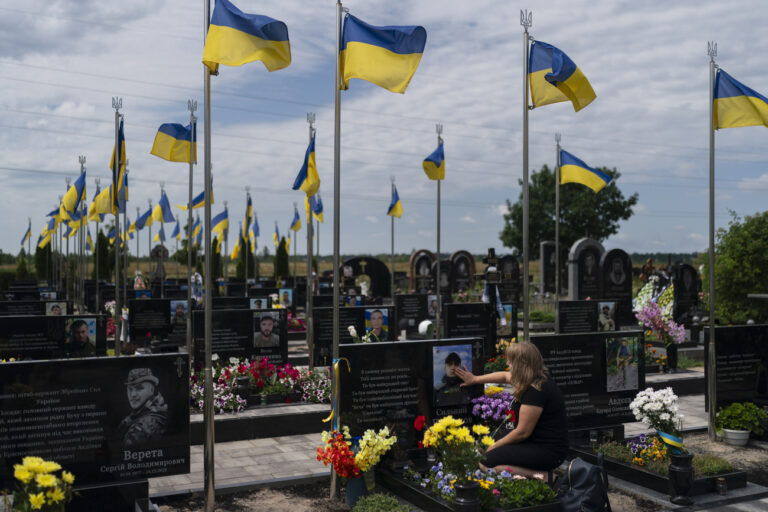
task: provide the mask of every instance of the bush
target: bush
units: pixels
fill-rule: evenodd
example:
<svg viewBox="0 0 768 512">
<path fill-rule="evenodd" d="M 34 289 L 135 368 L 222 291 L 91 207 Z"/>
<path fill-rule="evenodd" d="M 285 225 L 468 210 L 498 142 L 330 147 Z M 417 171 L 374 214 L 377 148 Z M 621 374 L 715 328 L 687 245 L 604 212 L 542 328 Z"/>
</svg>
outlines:
<svg viewBox="0 0 768 512">
<path fill-rule="evenodd" d="M 692 460 L 695 477 L 723 474 L 734 471 L 734 469 L 730 462 L 718 456 L 707 454 L 696 454 Z M 604 454 L 606 458 L 611 459 L 628 464 L 632 465 L 634 456 L 628 446 L 615 442 L 608 442 L 600 445 L 596 448 L 596 452 Z M 670 459 L 668 457 L 658 461 L 650 461 L 643 464 L 642 468 L 652 473 L 667 476 L 669 472 Z"/>
<path fill-rule="evenodd" d="M 696 475 L 713 475 L 726 473 L 734 471 L 732 464 L 726 460 L 720 457 L 713 455 L 703 454 L 701 455 L 695 455 L 692 462 Z"/>
<path fill-rule="evenodd" d="M 353 508 L 351 512 L 409 512 L 410 508 L 407 506 L 399 503 L 398 500 L 391 496 L 379 493 L 375 493 L 361 498 Z"/>
<path fill-rule="evenodd" d="M 720 409 L 717 415 L 715 423 L 716 428 L 720 429 L 741 430 L 748 430 L 758 436 L 762 436 L 765 432 L 764 423 L 768 417 L 768 413 L 751 402 L 743 403 L 731 403 L 728 407 Z"/>
</svg>

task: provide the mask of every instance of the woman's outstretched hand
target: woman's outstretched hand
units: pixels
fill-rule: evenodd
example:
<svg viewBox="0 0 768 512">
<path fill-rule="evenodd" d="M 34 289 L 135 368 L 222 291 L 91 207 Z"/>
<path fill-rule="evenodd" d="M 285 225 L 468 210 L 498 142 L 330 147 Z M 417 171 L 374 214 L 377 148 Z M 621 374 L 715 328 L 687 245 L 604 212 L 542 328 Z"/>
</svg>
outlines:
<svg viewBox="0 0 768 512">
<path fill-rule="evenodd" d="M 459 367 L 454 369 L 455 375 L 459 377 L 463 381 L 461 386 L 467 386 L 475 384 L 477 378 L 472 372 L 468 371 L 466 367 Z"/>
</svg>

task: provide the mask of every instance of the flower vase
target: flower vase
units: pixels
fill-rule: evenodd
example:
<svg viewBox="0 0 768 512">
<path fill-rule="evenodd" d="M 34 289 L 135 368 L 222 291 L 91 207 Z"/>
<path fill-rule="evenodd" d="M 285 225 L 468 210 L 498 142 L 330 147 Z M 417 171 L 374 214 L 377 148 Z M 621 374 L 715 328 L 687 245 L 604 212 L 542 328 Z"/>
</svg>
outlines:
<svg viewBox="0 0 768 512">
<path fill-rule="evenodd" d="M 678 346 L 675 344 L 667 345 L 667 368 L 673 372 L 677 372 L 678 358 Z"/>
<path fill-rule="evenodd" d="M 670 454 L 671 462 L 669 469 L 670 493 L 671 495 L 670 500 L 673 504 L 680 505 L 692 505 L 693 502 L 688 495 L 692 487 L 694 472 L 692 465 L 693 454 Z"/>
<path fill-rule="evenodd" d="M 479 498 L 480 483 L 476 481 L 470 481 L 468 482 L 457 482 L 454 484 L 455 498 L 453 504 L 453 509 L 458 512 L 479 512 L 481 509 L 481 502 Z"/>
<path fill-rule="evenodd" d="M 361 498 L 367 494 L 367 488 L 363 477 L 356 478 L 348 478 L 346 483 L 345 492 L 345 502 L 350 507 L 354 507 L 360 498 Z"/>
</svg>

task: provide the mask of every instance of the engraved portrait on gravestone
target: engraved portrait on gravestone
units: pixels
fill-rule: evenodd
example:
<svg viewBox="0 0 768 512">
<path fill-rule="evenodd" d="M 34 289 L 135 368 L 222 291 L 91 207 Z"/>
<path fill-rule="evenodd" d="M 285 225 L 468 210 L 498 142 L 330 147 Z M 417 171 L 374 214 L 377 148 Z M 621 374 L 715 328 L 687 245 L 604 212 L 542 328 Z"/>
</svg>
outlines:
<svg viewBox="0 0 768 512">
<path fill-rule="evenodd" d="M 616 257 L 612 260 L 611 265 L 611 269 L 609 275 L 609 279 L 613 285 L 620 285 L 624 283 L 627 278 L 621 258 Z"/>
<path fill-rule="evenodd" d="M 584 271 L 586 276 L 593 276 L 595 273 L 596 259 L 593 253 L 591 251 L 585 255 L 584 262 Z"/>
<path fill-rule="evenodd" d="M 129 372 L 125 382 L 128 401 L 132 411 L 122 420 L 117 429 L 118 434 L 126 446 L 131 446 L 161 439 L 165 432 L 168 420 L 168 406 L 158 388 L 159 380 L 152 372 L 151 368 L 133 368 Z"/>
</svg>

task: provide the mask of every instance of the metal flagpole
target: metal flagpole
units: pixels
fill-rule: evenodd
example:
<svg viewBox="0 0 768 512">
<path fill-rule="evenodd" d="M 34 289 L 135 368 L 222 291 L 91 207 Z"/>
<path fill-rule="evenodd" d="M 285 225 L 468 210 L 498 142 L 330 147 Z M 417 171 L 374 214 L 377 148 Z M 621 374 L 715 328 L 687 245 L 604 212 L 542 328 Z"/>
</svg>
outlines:
<svg viewBox="0 0 768 512">
<path fill-rule="evenodd" d="M 121 240 L 121 249 L 124 249 L 123 253 L 124 271 L 126 280 L 129 280 L 128 252 L 129 252 L 128 241 L 127 209 L 127 204 L 123 204 L 123 240 Z M 126 307 L 128 306 L 127 293 L 128 286 L 126 283 L 123 289 L 123 303 Z M 125 160 L 125 169 L 126 183 L 129 172 L 128 165 L 128 159 Z"/>
<path fill-rule="evenodd" d="M 28 269 L 31 274 L 32 259 L 31 258 L 31 240 L 32 236 L 31 229 L 31 217 L 28 217 L 28 221 L 29 237 L 27 241 L 28 245 L 28 252 L 27 256 L 28 264 Z"/>
<path fill-rule="evenodd" d="M 442 303 L 442 292 L 440 283 L 441 279 L 441 206 L 441 179 L 437 179 L 437 253 L 436 251 L 437 260 L 436 275 L 435 280 L 438 303 L 438 307 L 435 313 L 435 322 L 436 326 L 434 335 L 436 339 L 440 338 L 441 315 Z M 436 124 L 438 146 L 442 144 L 443 140 L 441 136 L 443 128 L 442 124 Z"/>
<path fill-rule="evenodd" d="M 298 231 L 294 231 L 293 242 L 294 255 L 293 256 L 293 288 L 296 288 L 297 273 L 296 260 L 297 245 Z M 298 203 L 294 202 L 294 209 L 297 214 L 297 204 Z M 287 249 L 290 250 L 290 248 Z"/>
<path fill-rule="evenodd" d="M 193 222 L 192 218 L 193 182 L 193 170 L 195 161 L 196 129 L 196 118 L 194 114 L 197 108 L 197 100 L 188 99 L 187 105 L 190 112 L 190 127 L 193 136 L 190 146 L 188 191 L 187 240 L 187 305 L 186 328 L 186 342 L 188 354 L 192 354 L 192 313 L 193 309 L 192 298 L 192 288 L 191 284 L 192 274 L 192 230 Z"/>
<path fill-rule="evenodd" d="M 223 230 L 222 231 L 224 249 L 223 254 L 225 255 L 221 259 L 222 270 L 222 274 L 225 279 L 228 277 L 228 265 L 226 260 L 226 256 L 228 253 L 228 228 Z M 227 219 L 229 223 L 228 214 L 228 202 L 224 201 L 225 210 L 227 211 Z"/>
<path fill-rule="evenodd" d="M 395 263 L 394 240 L 394 216 L 390 214 L 391 220 L 391 285 L 391 295 L 394 305 L 395 291 Z M 395 186 L 395 177 L 391 175 L 391 195 L 394 196 Z"/>
<path fill-rule="evenodd" d="M 205 335 L 204 392 L 204 424 L 205 428 L 204 449 L 204 494 L 205 512 L 213 512 L 215 499 L 214 470 L 214 425 L 212 363 L 212 280 L 211 249 L 211 130 L 210 89 L 210 69 L 203 64 L 204 74 L 204 189 L 205 203 L 204 207 L 205 269 L 204 299 L 205 305 L 204 315 Z M 204 40 L 207 35 L 210 22 L 210 0 L 204 0 Z"/>
<path fill-rule="evenodd" d="M 120 340 L 122 333 L 122 306 L 120 292 L 120 233 L 119 210 L 119 189 L 118 185 L 121 163 L 122 149 L 119 144 L 119 131 L 120 115 L 119 110 L 122 106 L 122 98 L 116 97 L 112 97 L 112 106 L 115 110 L 115 139 L 112 184 L 113 195 L 112 200 L 112 207 L 115 211 L 114 215 L 115 231 L 115 313 L 116 317 L 115 322 L 116 329 L 115 334 L 115 356 L 120 356 Z"/>
<path fill-rule="evenodd" d="M 163 220 L 158 231 L 158 237 L 160 241 L 161 248 L 160 253 L 160 268 L 159 266 L 160 274 L 161 298 L 165 298 L 164 295 L 164 282 L 165 278 L 164 259 L 164 251 L 165 253 L 164 240 L 165 237 L 164 232 L 164 224 L 166 220 L 163 216 Z M 164 194 L 164 182 L 161 182 L 161 199 Z"/>
<path fill-rule="evenodd" d="M 55 228 L 52 237 L 53 250 L 52 257 L 52 268 L 53 282 L 55 283 L 55 287 L 57 291 L 57 298 L 60 298 L 60 282 L 59 278 L 60 272 L 60 254 L 57 254 L 57 248 L 60 253 L 61 242 L 60 240 L 62 223 L 60 218 L 58 225 Z M 55 208 L 58 212 L 62 200 L 62 196 L 58 196 L 59 201 L 55 206 Z M 57 229 L 59 233 L 56 233 Z"/>
<path fill-rule="evenodd" d="M 99 270 L 99 236 L 100 232 L 99 221 L 100 217 L 98 213 L 96 216 L 96 237 L 94 241 L 95 263 L 95 270 L 94 275 L 96 283 L 96 312 L 100 311 L 101 304 L 99 304 L 100 299 L 99 294 L 99 279 L 100 275 Z M 97 177 L 95 180 L 96 186 L 96 197 L 100 192 L 100 178 Z"/>
<path fill-rule="evenodd" d="M 248 297 L 248 264 L 250 248 L 250 241 L 247 232 L 250 226 L 246 225 L 245 227 L 246 233 L 240 233 L 245 243 L 244 260 L 244 264 L 245 290 L 245 296 Z M 250 198 L 250 186 L 246 186 L 246 210 L 248 207 L 248 202 Z M 251 214 L 252 217 L 252 211 Z"/>
<path fill-rule="evenodd" d="M 524 83 L 523 92 L 523 143 L 522 147 L 523 163 L 523 277 L 523 341 L 529 341 L 529 243 L 529 199 L 528 154 L 528 80 L 529 34 L 528 30 L 532 25 L 532 12 L 520 10 L 520 23 L 524 28 L 524 52 L 523 79 Z"/>
<path fill-rule="evenodd" d="M 80 203 L 80 237 L 79 239 L 80 253 L 78 261 L 79 281 L 78 298 L 80 302 L 80 312 L 83 313 L 85 304 L 85 266 L 84 253 L 86 237 L 87 223 L 85 216 L 87 213 L 84 199 L 86 190 L 85 185 Z M 85 170 L 86 156 L 80 155 L 78 158 L 81 168 L 81 175 Z"/>
<path fill-rule="evenodd" d="M 340 52 L 343 8 L 341 1 L 337 0 L 336 5 L 336 52 L 334 78 L 334 176 L 333 265 L 333 343 L 332 357 L 335 364 L 339 357 L 339 319 L 340 281 L 339 277 L 340 261 L 340 132 L 341 103 L 340 86 Z M 336 392 L 336 382 L 333 382 L 332 408 L 335 412 L 334 426 L 338 424 L 339 414 L 339 404 L 340 398 Z M 332 499 L 337 495 L 338 487 L 338 480 L 335 472 L 331 472 L 331 487 L 330 491 Z"/>
<path fill-rule="evenodd" d="M 137 251 L 136 255 L 137 265 L 137 271 L 140 271 L 140 265 L 139 261 L 140 255 L 139 249 L 140 245 L 140 236 L 137 228 L 136 235 L 136 241 Z M 137 222 L 140 216 L 140 208 L 136 206 L 136 218 Z"/>
<path fill-rule="evenodd" d="M 716 439 L 715 425 L 716 405 L 716 357 L 715 334 L 715 257 L 714 253 L 715 235 L 715 216 L 714 212 L 715 194 L 715 143 L 714 120 L 714 89 L 717 66 L 714 59 L 717 55 L 717 42 L 708 42 L 708 55 L 710 59 L 709 102 L 710 109 L 709 130 L 709 249 L 708 253 L 709 279 L 709 331 L 707 368 L 708 370 L 707 393 L 709 397 L 708 424 L 708 436 L 711 441 Z"/>
<path fill-rule="evenodd" d="M 314 366 L 313 361 L 314 351 L 312 313 L 313 287 L 312 270 L 313 255 L 312 248 L 313 227 L 312 218 L 312 208 L 310 198 L 305 199 L 307 207 L 307 269 L 306 274 L 307 278 L 306 295 L 305 315 L 306 335 L 306 340 L 309 356 L 309 368 L 313 370 Z M 306 118 L 309 125 L 308 130 L 309 130 L 308 137 L 310 143 L 315 132 L 314 123 L 316 118 L 315 113 L 309 112 Z"/>
<path fill-rule="evenodd" d="M 320 222 L 318 218 L 315 225 L 316 227 L 315 233 L 316 235 L 316 250 L 315 254 L 319 257 L 320 241 Z M 319 267 L 318 265 L 318 279 L 320 275 Z M 318 201 L 320 201 L 320 197 L 318 194 Z"/>
<path fill-rule="evenodd" d="M 150 291 L 152 287 L 151 283 L 152 281 L 150 276 L 151 272 L 151 268 L 152 261 L 151 257 L 152 243 L 152 231 L 151 224 L 147 226 L 148 228 L 148 260 L 147 279 Z M 147 222 L 150 222 L 152 217 L 152 203 L 151 199 L 148 199 L 149 215 Z"/>
<path fill-rule="evenodd" d="M 179 273 L 178 251 L 179 251 L 178 243 L 179 241 L 180 233 L 177 233 L 176 237 L 175 235 L 175 258 L 174 256 L 176 270 L 175 274 L 177 280 L 178 279 Z M 178 226 L 179 224 L 179 217 L 180 216 L 176 215 L 176 222 Z"/>
<path fill-rule="evenodd" d="M 556 147 L 555 187 L 555 305 L 556 309 L 555 322 L 555 332 L 559 332 L 559 316 L 556 312 L 559 305 L 560 289 L 560 261 L 559 238 L 559 221 L 560 209 L 559 205 L 560 199 L 560 148 L 561 134 L 555 133 Z M 543 272 L 544 261 L 540 262 L 541 267 L 540 271 Z M 546 287 L 546 282 L 543 283 Z"/>
<path fill-rule="evenodd" d="M 70 299 L 69 292 L 69 282 L 70 277 L 69 270 L 70 259 L 69 242 L 70 236 L 67 235 L 67 231 L 65 231 L 66 241 L 66 248 L 65 273 L 64 275 L 66 279 L 65 282 L 65 295 L 66 299 Z M 66 179 L 65 177 L 66 185 L 66 190 L 68 191 L 71 184 L 71 180 L 68 176 Z"/>
</svg>

